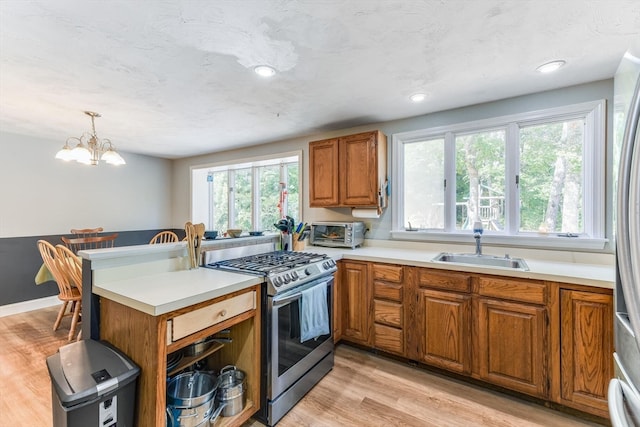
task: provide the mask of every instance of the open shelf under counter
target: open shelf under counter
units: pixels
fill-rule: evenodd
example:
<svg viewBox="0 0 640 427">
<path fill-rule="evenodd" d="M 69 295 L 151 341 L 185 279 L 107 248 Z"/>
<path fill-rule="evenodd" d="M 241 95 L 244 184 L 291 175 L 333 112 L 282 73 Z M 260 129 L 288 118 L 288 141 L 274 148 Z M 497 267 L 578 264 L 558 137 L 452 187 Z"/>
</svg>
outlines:
<svg viewBox="0 0 640 427">
<path fill-rule="evenodd" d="M 149 314 L 102 296 L 100 302 L 100 338 L 109 342 L 121 350 L 140 366 L 141 372 L 137 386 L 136 425 L 142 427 L 155 427 L 164 426 L 166 421 L 166 405 L 167 355 L 225 329 L 229 329 L 230 343 L 215 345 L 200 355 L 180 361 L 181 370 L 198 361 L 206 359 L 207 365 L 217 370 L 227 365 L 234 365 L 245 373 L 247 378 L 246 405 L 240 413 L 232 417 L 220 417 L 216 426 L 240 426 L 259 410 L 260 393 L 261 285 L 254 285 L 219 297 L 158 315 Z M 172 336 L 172 320 L 193 312 L 198 312 L 208 315 L 224 310 L 225 301 L 245 301 L 248 293 L 255 301 L 245 310 L 228 309 L 228 318 L 207 321 L 199 320 L 200 329 L 178 338 Z"/>
</svg>

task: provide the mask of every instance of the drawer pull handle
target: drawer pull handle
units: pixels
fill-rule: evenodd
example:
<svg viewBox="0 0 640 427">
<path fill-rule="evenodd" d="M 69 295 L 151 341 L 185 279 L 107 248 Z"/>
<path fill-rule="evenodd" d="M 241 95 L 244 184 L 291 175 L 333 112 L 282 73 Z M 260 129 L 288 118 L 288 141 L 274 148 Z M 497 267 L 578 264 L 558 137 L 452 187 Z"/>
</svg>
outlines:
<svg viewBox="0 0 640 427">
<path fill-rule="evenodd" d="M 222 310 L 220 313 L 220 317 L 225 317 L 227 314 L 227 310 L 225 309 L 226 310 Z"/>
</svg>

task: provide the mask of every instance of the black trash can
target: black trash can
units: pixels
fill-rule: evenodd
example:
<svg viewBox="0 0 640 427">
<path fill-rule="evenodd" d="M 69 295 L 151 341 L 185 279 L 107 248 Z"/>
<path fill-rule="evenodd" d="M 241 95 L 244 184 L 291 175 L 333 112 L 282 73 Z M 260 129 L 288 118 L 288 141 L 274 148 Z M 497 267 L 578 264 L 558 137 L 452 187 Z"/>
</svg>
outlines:
<svg viewBox="0 0 640 427">
<path fill-rule="evenodd" d="M 140 371 L 139 367 L 119 351 L 107 343 L 93 340 L 83 340 L 61 347 L 55 355 L 48 357 L 46 361 L 52 384 L 52 399 L 53 427 L 134 427 L 136 381 Z"/>
</svg>

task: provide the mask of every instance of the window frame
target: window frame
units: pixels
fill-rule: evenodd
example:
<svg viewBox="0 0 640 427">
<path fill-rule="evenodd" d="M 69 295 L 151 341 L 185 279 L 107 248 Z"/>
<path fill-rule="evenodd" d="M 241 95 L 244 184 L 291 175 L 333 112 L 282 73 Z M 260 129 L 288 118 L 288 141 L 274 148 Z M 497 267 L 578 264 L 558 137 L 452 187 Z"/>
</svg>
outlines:
<svg viewBox="0 0 640 427">
<path fill-rule="evenodd" d="M 445 161 L 444 169 L 446 183 L 455 182 L 455 135 L 505 129 L 505 230 L 501 232 L 484 231 L 483 242 L 491 244 L 502 244 L 518 247 L 603 250 L 608 240 L 605 235 L 606 101 L 605 99 L 592 101 L 479 120 L 434 127 L 396 134 L 392 135 L 392 178 L 396 188 L 392 195 L 391 239 L 403 240 L 458 243 L 470 243 L 472 230 L 455 230 L 455 214 L 450 213 L 455 204 L 455 186 L 447 185 L 444 190 L 445 212 L 445 230 L 428 230 L 406 231 L 403 223 L 404 213 L 404 185 L 403 178 L 404 156 L 403 144 L 439 138 L 444 139 Z M 584 235 L 569 238 L 558 236 L 554 233 L 519 232 L 519 193 L 516 183 L 516 177 L 519 173 L 519 133 L 521 127 L 554 122 L 575 118 L 584 119 L 583 174 Z"/>
<path fill-rule="evenodd" d="M 298 195 L 299 217 L 303 217 L 302 191 L 303 187 L 303 154 L 302 150 L 293 151 L 255 157 L 200 164 L 190 166 L 190 216 L 193 222 L 210 224 L 212 220 L 208 200 L 204 202 L 196 199 L 195 194 L 198 190 L 203 194 L 209 194 L 208 184 L 194 182 L 194 173 L 200 173 L 206 176 L 212 169 L 235 170 L 251 169 L 251 220 L 253 229 L 260 229 L 259 224 L 260 208 L 259 191 L 256 191 L 260 184 L 257 171 L 259 167 L 271 164 L 283 163 L 282 160 L 296 156 L 298 160 L 287 163 L 297 163 L 298 169 Z M 227 197 L 229 221 L 228 228 L 235 228 L 233 223 L 235 216 L 234 195 L 233 191 L 228 191 Z M 233 187 L 234 173 L 228 173 L 228 186 Z M 285 202 L 285 210 L 288 210 L 290 194 Z M 201 213 L 206 210 L 206 215 Z M 284 168 L 280 168 L 282 174 Z M 219 230 L 223 232 L 227 230 Z"/>
</svg>

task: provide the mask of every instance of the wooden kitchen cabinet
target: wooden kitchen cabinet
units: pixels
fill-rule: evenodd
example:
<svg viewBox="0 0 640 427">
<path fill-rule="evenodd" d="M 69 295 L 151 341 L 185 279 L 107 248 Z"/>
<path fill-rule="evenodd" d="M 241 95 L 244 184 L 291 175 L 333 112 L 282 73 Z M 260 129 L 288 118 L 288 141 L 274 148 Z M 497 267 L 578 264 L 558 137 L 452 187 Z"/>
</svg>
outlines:
<svg viewBox="0 0 640 427">
<path fill-rule="evenodd" d="M 309 142 L 309 179 L 310 207 L 377 207 L 379 203 L 379 192 L 386 179 L 386 136 L 379 131 L 372 131 L 331 139 Z"/>
<path fill-rule="evenodd" d="M 371 287 L 369 283 L 368 263 L 364 262 L 348 261 L 339 261 L 340 285 L 342 289 L 342 308 L 343 312 L 342 323 L 342 339 L 360 344 L 369 346 L 372 344 L 371 339 L 372 334 L 371 329 L 372 324 L 371 317 L 371 308 L 372 304 L 371 291 Z"/>
<path fill-rule="evenodd" d="M 129 356 L 141 369 L 137 386 L 136 409 L 136 426 L 143 427 L 164 426 L 166 421 L 166 401 L 167 355 L 224 329 L 230 329 L 231 343 L 226 344 L 207 359 L 207 363 L 218 368 L 231 364 L 245 372 L 247 380 L 245 408 L 234 417 L 220 417 L 217 426 L 240 426 L 260 409 L 260 338 L 261 331 L 260 284 L 208 301 L 156 316 L 151 315 L 102 297 L 100 301 L 100 338 L 109 342 Z M 225 307 L 225 301 L 235 308 L 231 310 Z M 174 329 L 174 319 L 179 324 Z M 251 306 L 247 301 L 251 298 Z"/>
<path fill-rule="evenodd" d="M 374 329 L 373 346 L 378 349 L 400 355 L 405 355 L 405 344 L 403 292 L 404 267 L 396 265 L 382 264 L 371 264 L 371 274 L 373 278 L 373 295 Z"/>
<path fill-rule="evenodd" d="M 474 283 L 474 304 L 475 336 L 474 351 L 477 356 L 474 376 L 489 382 L 524 393 L 543 398 L 548 398 L 549 352 L 549 326 L 548 317 L 549 287 L 542 281 L 483 275 L 478 275 Z"/>
<path fill-rule="evenodd" d="M 338 272 L 334 275 L 333 296 L 333 325 L 334 343 L 337 343 L 342 337 L 342 320 L 343 314 L 342 295 L 341 274 L 339 269 Z"/>
<path fill-rule="evenodd" d="M 476 336 L 476 343 L 473 350 L 477 358 L 476 374 L 478 378 L 516 391 L 543 398 L 547 396 L 547 381 L 548 345 L 547 318 L 546 307 L 486 298 L 478 298 L 474 301 Z"/>
<path fill-rule="evenodd" d="M 409 299 L 415 299 L 416 304 L 413 310 L 411 333 L 408 334 L 408 354 L 412 359 L 455 372 L 465 374 L 471 374 L 471 298 L 469 294 L 471 278 L 466 274 L 442 272 L 423 268 L 413 268 L 410 273 L 413 278 L 409 281 L 415 285 L 412 291 L 416 296 Z"/>
<path fill-rule="evenodd" d="M 599 293 L 580 290 L 560 289 L 560 403 L 608 418 L 607 390 L 610 379 L 614 376 L 613 367 L 613 298 L 611 292 Z"/>
</svg>

